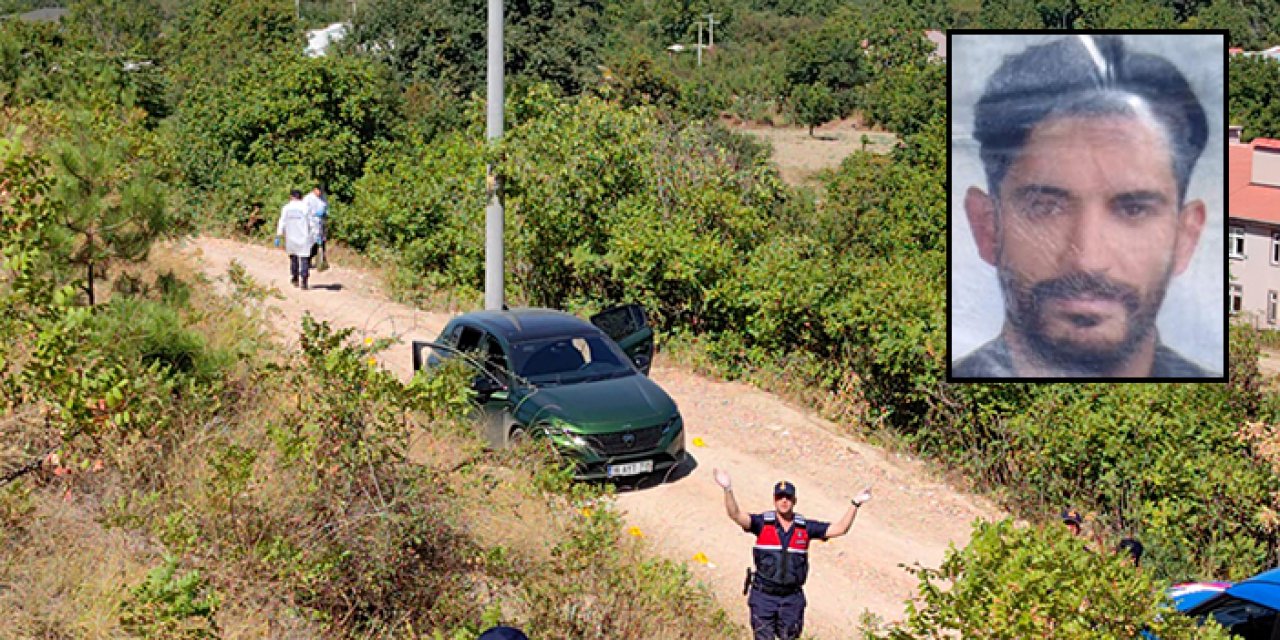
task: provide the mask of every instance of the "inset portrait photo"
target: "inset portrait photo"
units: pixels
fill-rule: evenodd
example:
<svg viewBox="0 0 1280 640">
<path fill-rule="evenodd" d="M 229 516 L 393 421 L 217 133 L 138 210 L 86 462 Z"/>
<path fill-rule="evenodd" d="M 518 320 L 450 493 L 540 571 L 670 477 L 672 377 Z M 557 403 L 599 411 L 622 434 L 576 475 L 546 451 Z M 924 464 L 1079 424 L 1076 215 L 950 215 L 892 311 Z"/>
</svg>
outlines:
<svg viewBox="0 0 1280 640">
<path fill-rule="evenodd" d="M 1226 70 L 1225 31 L 1155 33 L 950 33 L 949 380 L 1224 381 L 1226 372 L 1225 139 L 1224 105 Z"/>
</svg>

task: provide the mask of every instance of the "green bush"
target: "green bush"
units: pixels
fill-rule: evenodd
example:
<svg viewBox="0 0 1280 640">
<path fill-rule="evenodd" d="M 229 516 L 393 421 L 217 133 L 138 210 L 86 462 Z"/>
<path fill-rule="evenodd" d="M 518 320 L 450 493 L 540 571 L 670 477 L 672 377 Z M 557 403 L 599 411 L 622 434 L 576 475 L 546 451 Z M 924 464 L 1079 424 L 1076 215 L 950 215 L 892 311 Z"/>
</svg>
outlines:
<svg viewBox="0 0 1280 640">
<path fill-rule="evenodd" d="M 339 56 L 306 59 L 299 51 L 255 58 L 245 67 L 233 70 L 224 84 L 201 84 L 191 91 L 176 115 L 173 143 L 183 151 L 179 162 L 186 182 L 197 189 L 197 202 L 206 217 L 231 217 L 241 223 L 257 208 L 273 221 L 290 188 L 305 189 L 320 183 L 338 200 L 349 200 L 373 143 L 390 135 L 392 122 L 398 118 L 399 100 L 384 69 L 366 60 Z"/>
<path fill-rule="evenodd" d="M 165 303 L 127 297 L 116 297 L 95 318 L 95 328 L 91 335 L 96 348 L 106 351 L 113 351 L 128 359 L 135 359 L 143 366 L 159 365 L 170 374 L 199 376 L 202 380 L 210 381 L 220 376 L 223 368 L 231 364 L 232 354 L 212 352 L 198 333 L 186 327 L 177 309 Z"/>
<path fill-rule="evenodd" d="M 216 591 L 209 586 L 198 569 L 179 574 L 177 558 L 168 557 L 163 565 L 152 570 L 143 583 L 133 588 L 120 616 L 123 627 L 135 636 L 150 639 L 200 640 L 220 637 L 214 616 L 221 601 Z"/>
<path fill-rule="evenodd" d="M 469 287 L 479 291 L 483 281 L 483 244 L 485 204 L 483 150 L 470 136 L 454 133 L 420 145 L 420 138 L 411 137 L 399 144 L 381 146 L 371 157 L 363 175 L 354 185 L 354 197 L 350 207 L 333 207 L 331 235 L 361 250 L 379 247 L 389 250 L 396 261 L 424 280 L 423 287 Z"/>
<path fill-rule="evenodd" d="M 1130 566 L 1119 556 L 1103 551 L 1086 552 L 1080 539 L 1071 536 L 1064 527 L 1017 527 L 1007 520 L 994 523 L 977 523 L 967 548 L 950 550 L 939 569 L 918 568 L 913 571 L 920 576 L 919 600 L 908 604 L 906 620 L 883 629 L 867 629 L 866 637 L 878 640 L 906 640 L 963 637 L 1015 640 L 1025 638 L 1076 640 L 1083 639 L 1138 638 L 1146 630 L 1165 640 L 1227 638 L 1216 622 L 1199 628 L 1194 620 L 1176 613 L 1162 591 L 1169 586 Z"/>
</svg>

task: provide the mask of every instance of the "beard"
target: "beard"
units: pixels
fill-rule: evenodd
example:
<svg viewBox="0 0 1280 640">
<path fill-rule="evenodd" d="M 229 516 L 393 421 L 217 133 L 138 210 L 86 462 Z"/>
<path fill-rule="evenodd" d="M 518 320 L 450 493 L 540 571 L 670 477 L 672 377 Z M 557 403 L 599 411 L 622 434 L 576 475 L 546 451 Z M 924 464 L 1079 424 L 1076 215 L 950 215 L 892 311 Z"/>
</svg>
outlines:
<svg viewBox="0 0 1280 640">
<path fill-rule="evenodd" d="M 1098 274 L 1076 273 L 1033 283 L 1022 282 L 1009 268 L 1000 268 L 999 276 L 1006 303 L 1006 317 L 1036 358 L 1044 364 L 1063 371 L 1088 375 L 1104 375 L 1117 370 L 1131 357 L 1151 334 L 1172 274 L 1172 264 L 1156 286 L 1145 297 L 1133 286 L 1117 282 Z M 1104 320 L 1087 313 L 1065 313 L 1051 309 L 1054 304 L 1074 300 L 1113 302 L 1123 311 L 1123 325 L 1120 337 L 1089 336 L 1089 331 Z M 1059 331 L 1063 326 L 1071 328 L 1065 336 Z"/>
</svg>

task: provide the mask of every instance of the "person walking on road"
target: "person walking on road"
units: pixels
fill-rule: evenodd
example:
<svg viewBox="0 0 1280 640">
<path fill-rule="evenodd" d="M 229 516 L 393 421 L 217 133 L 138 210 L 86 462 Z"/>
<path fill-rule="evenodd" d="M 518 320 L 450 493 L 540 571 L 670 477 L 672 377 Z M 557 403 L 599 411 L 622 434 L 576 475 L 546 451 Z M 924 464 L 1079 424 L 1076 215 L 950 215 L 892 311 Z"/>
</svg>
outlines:
<svg viewBox="0 0 1280 640">
<path fill-rule="evenodd" d="M 757 537 L 753 550 L 754 574 L 748 571 L 749 605 L 751 625 L 755 640 L 796 640 L 802 634 L 806 601 L 802 590 L 807 578 L 809 541 L 814 540 L 827 540 L 845 535 L 849 530 L 861 506 L 871 498 L 870 489 L 865 489 L 852 500 L 849 508 L 840 520 L 835 523 L 807 519 L 795 512 L 796 490 L 792 482 L 780 481 L 773 486 L 774 510 L 756 514 L 749 514 L 741 510 L 733 494 L 731 478 L 727 471 L 716 469 L 713 474 L 715 480 L 724 490 L 725 505 L 728 516 L 744 530 Z"/>
<path fill-rule="evenodd" d="M 316 221 L 316 233 L 315 246 L 312 253 L 316 260 L 316 266 L 321 272 L 327 268 L 325 247 L 328 206 L 322 187 L 317 185 L 303 198 L 303 202 L 307 207 L 309 213 Z"/>
<path fill-rule="evenodd" d="M 301 192 L 295 188 L 290 194 L 290 201 L 283 206 L 277 226 L 275 244 L 280 247 L 282 237 L 290 262 L 291 284 L 308 290 L 309 262 L 312 249 L 316 241 L 317 232 L 315 219 L 303 202 Z"/>
</svg>

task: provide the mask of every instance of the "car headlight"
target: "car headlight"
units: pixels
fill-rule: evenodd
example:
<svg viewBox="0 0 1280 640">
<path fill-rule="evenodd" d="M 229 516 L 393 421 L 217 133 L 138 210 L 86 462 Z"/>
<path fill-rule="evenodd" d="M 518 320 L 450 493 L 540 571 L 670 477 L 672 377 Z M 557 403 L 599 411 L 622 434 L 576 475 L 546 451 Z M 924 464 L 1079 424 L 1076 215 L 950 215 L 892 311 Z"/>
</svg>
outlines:
<svg viewBox="0 0 1280 640">
<path fill-rule="evenodd" d="M 577 447 L 583 448 L 589 445 L 588 441 L 582 436 L 571 430 L 571 425 L 561 420 L 553 420 L 542 424 L 542 429 L 546 435 L 565 440 Z"/>
<path fill-rule="evenodd" d="M 680 414 L 676 414 L 664 424 L 661 432 L 664 436 L 681 427 L 682 425 L 682 418 Z"/>
</svg>

